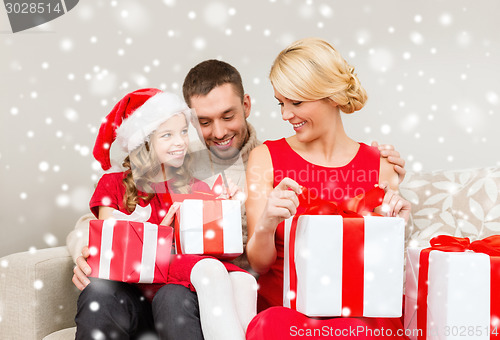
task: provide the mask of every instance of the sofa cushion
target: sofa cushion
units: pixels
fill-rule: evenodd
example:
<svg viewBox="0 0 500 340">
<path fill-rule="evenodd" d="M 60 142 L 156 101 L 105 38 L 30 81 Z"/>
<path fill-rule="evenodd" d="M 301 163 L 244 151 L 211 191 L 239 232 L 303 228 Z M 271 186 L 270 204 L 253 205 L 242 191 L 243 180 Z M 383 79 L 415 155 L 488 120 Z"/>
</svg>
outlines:
<svg viewBox="0 0 500 340">
<path fill-rule="evenodd" d="M 428 246 L 431 238 L 437 235 L 444 234 L 460 237 L 469 237 L 471 241 L 500 233 L 500 167 L 490 167 L 488 168 L 459 170 L 451 171 L 437 171 L 422 173 L 408 173 L 404 181 L 400 186 L 401 195 L 412 203 L 412 215 L 407 227 L 407 240 L 411 246 Z"/>
</svg>

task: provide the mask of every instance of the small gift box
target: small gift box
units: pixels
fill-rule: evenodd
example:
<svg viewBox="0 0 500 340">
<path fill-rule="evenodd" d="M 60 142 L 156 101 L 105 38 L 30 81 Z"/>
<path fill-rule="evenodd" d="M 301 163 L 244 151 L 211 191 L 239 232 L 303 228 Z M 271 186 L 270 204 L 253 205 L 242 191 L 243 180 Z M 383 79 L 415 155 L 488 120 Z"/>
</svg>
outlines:
<svg viewBox="0 0 500 340">
<path fill-rule="evenodd" d="M 176 249 L 178 254 L 201 254 L 214 256 L 223 259 L 232 259 L 237 257 L 243 253 L 242 227 L 240 202 L 236 200 L 217 200 L 185 199 L 176 213 Z"/>
<path fill-rule="evenodd" d="M 172 228 L 167 226 L 160 226 L 146 222 L 137 222 L 118 220 L 112 218 L 105 220 L 90 220 L 89 239 L 89 248 L 90 254 L 88 262 L 92 270 L 91 277 L 134 283 L 166 283 L 171 252 L 173 232 Z"/>
<path fill-rule="evenodd" d="M 492 339 L 498 336 L 500 329 L 500 236 L 494 236 L 470 243 L 469 238 L 457 238 L 445 235 L 441 235 L 432 239 L 430 248 L 421 249 L 411 248 L 407 250 L 405 302 L 405 315 L 404 319 L 405 327 L 411 339 L 441 339 L 445 340 L 454 339 Z"/>
<path fill-rule="evenodd" d="M 402 310 L 404 267 L 404 219 L 395 217 L 361 216 L 355 212 L 341 208 L 325 209 L 318 206 L 326 204 L 316 200 L 313 204 L 305 202 L 300 202 L 310 206 L 300 217 L 296 216 L 285 221 L 284 288 L 284 306 L 289 307 L 309 316 L 327 317 L 340 316 L 400 317 Z M 369 204 L 377 207 L 384 193 L 378 188 L 375 194 L 380 198 Z M 368 208 L 364 203 L 363 208 L 355 209 L 359 212 Z M 307 215 L 312 212 L 319 215 Z M 374 196 L 372 192 L 366 196 Z"/>
</svg>

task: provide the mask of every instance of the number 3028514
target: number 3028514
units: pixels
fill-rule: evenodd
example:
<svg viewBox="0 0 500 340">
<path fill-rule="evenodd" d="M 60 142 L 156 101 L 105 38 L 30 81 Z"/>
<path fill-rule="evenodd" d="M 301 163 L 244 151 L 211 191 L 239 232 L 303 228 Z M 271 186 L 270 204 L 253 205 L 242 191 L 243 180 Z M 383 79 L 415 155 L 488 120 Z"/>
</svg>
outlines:
<svg viewBox="0 0 500 340">
<path fill-rule="evenodd" d="M 472 326 L 445 326 L 445 336 L 457 336 L 462 337 L 479 336 L 487 334 L 491 334 L 496 336 L 499 334 L 497 328 L 489 329 L 489 327 L 479 326 L 476 327 Z"/>
<path fill-rule="evenodd" d="M 41 3 L 43 2 L 37 3 L 12 3 L 6 2 L 5 5 L 8 14 L 14 13 L 17 14 L 36 14 L 34 13 L 41 14 L 46 12 L 50 13 L 54 12 L 59 13 L 64 10 L 61 7 L 59 2 L 53 6 L 51 6 L 51 3 Z"/>
</svg>

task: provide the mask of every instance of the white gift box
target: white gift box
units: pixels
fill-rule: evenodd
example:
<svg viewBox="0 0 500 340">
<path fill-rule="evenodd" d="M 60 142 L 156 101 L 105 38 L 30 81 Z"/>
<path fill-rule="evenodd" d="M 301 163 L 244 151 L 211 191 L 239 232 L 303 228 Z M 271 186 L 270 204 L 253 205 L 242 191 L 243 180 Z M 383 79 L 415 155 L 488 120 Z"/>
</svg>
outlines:
<svg viewBox="0 0 500 340">
<path fill-rule="evenodd" d="M 197 199 L 186 199 L 182 203 L 177 213 L 176 224 L 176 243 L 178 240 L 177 252 L 184 254 L 200 254 L 213 255 L 219 257 L 235 258 L 243 253 L 243 246 L 240 202 L 236 200 L 214 200 L 210 201 Z M 206 224 L 214 221 L 207 220 L 203 212 L 204 206 L 208 202 L 216 205 L 216 208 L 220 209 L 220 213 L 213 212 L 216 216 L 220 228 L 215 231 L 205 229 Z M 215 239 L 221 239 L 220 246 L 215 250 L 213 248 L 207 252 L 207 245 Z"/>
<path fill-rule="evenodd" d="M 407 252 L 405 298 L 405 312 L 404 323 L 409 335 L 410 339 L 417 339 L 419 332 L 425 332 L 427 339 L 441 340 L 464 339 L 490 339 L 489 327 L 490 323 L 490 257 L 486 254 L 470 252 L 445 252 L 437 250 L 430 251 L 429 260 L 427 306 L 427 326 L 425 330 L 419 330 L 417 326 L 417 307 L 420 249 L 410 248 Z"/>
<path fill-rule="evenodd" d="M 295 247 L 295 265 L 297 276 L 296 310 L 308 316 L 342 316 L 393 317 L 400 317 L 402 313 L 403 285 L 404 273 L 404 219 L 393 217 L 384 217 L 368 216 L 364 217 L 364 276 L 363 299 L 363 315 L 351 315 L 349 310 L 343 309 L 342 299 L 343 225 L 344 219 L 338 215 L 302 215 L 298 219 Z M 285 221 L 284 287 L 284 306 L 290 307 L 290 297 L 295 295 L 290 291 L 289 254 L 290 232 L 292 218 Z"/>
</svg>

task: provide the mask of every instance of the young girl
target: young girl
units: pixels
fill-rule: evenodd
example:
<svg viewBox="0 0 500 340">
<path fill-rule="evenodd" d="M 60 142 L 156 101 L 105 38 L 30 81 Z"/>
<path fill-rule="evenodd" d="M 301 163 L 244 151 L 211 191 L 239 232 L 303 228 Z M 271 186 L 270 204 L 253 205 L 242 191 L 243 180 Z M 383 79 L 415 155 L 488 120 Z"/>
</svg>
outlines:
<svg viewBox="0 0 500 340">
<path fill-rule="evenodd" d="M 128 94 L 113 109 L 101 126 L 94 150 L 94 155 L 105 171 L 111 167 L 109 151 L 114 139 L 128 154 L 123 163 L 126 171 L 105 174 L 100 180 L 90 201 L 91 211 L 100 219 L 106 219 L 111 217 L 171 226 L 178 205 L 170 199 L 170 193 L 189 193 L 210 190 L 207 184 L 192 177 L 189 170 L 190 165 L 188 128 L 192 113 L 185 103 L 173 94 L 154 89 L 142 89 Z M 254 278 L 236 266 L 207 256 L 191 255 L 173 256 L 169 271 L 169 281 L 189 288 L 197 292 L 200 308 L 200 319 L 205 339 L 243 339 L 246 326 L 255 313 L 256 295 Z M 162 339 L 172 339 L 180 335 L 169 334 L 168 324 L 175 316 L 176 310 L 162 311 L 162 300 L 166 297 L 161 285 L 136 284 L 145 297 L 151 300 L 154 325 Z M 78 306 L 77 325 L 77 338 L 90 338 L 81 329 L 95 329 L 94 325 L 79 323 L 79 319 L 88 322 L 89 318 L 85 318 L 84 301 L 89 300 L 80 298 Z M 191 329 L 182 337 L 203 338 L 201 334 L 190 335 Z M 99 280 L 94 278 L 91 284 L 83 290 L 82 295 Z M 107 326 L 100 326 L 100 331 L 111 334 Z M 128 335 L 137 334 L 137 329 L 128 329 Z M 96 320 L 98 325 L 103 325 L 103 320 Z M 140 319 L 145 316 L 135 316 Z"/>
</svg>

